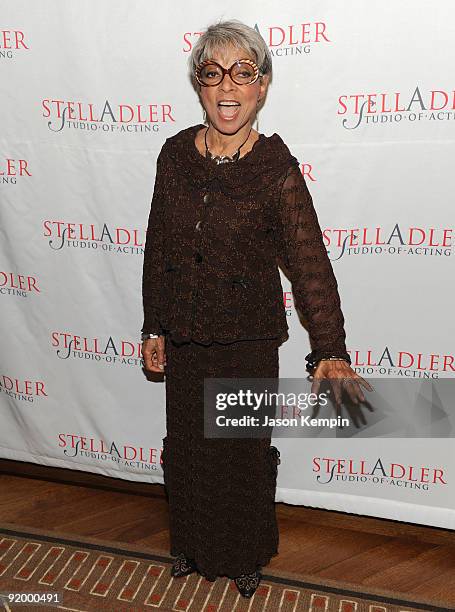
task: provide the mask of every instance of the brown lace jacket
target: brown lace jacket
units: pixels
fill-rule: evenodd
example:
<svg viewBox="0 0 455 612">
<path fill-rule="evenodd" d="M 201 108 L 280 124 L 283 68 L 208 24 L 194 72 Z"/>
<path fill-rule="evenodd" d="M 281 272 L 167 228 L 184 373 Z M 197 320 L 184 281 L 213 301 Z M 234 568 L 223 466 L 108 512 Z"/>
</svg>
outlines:
<svg viewBox="0 0 455 612">
<path fill-rule="evenodd" d="M 278 338 L 283 342 L 289 338 L 278 264 L 290 280 L 295 303 L 306 319 L 315 359 L 330 355 L 350 358 L 346 351 L 344 322 L 336 280 L 329 260 L 312 200 L 298 163 L 278 134 L 268 137 L 261 134 L 251 150 L 237 162 L 218 165 L 200 154 L 194 142 L 196 132 L 204 126 L 198 124 L 185 129 L 166 140 L 158 157 L 155 185 L 148 223 L 144 255 L 142 287 L 144 313 L 143 332 L 169 334 L 181 341 L 193 339 L 206 345 L 212 341 L 229 342 L 241 339 Z"/>
</svg>

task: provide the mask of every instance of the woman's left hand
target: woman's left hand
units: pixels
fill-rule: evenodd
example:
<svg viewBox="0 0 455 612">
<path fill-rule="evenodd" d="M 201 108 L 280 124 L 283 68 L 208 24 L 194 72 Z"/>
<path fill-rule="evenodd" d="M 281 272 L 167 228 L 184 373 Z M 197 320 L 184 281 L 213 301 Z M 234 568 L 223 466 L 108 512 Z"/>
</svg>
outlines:
<svg viewBox="0 0 455 612">
<path fill-rule="evenodd" d="M 329 379 L 335 396 L 336 403 L 341 406 L 342 389 L 346 390 L 349 396 L 355 404 L 366 401 L 360 385 L 373 392 L 373 387 L 363 378 L 354 371 L 346 361 L 342 360 L 321 360 L 315 369 L 313 376 L 313 381 L 311 389 L 311 393 L 318 393 L 322 379 Z"/>
</svg>

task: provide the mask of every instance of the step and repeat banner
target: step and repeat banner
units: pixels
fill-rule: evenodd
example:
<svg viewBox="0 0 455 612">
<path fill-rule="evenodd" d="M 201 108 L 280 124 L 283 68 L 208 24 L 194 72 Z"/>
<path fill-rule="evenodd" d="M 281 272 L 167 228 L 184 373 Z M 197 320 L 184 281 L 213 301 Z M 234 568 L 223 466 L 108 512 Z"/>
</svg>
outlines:
<svg viewBox="0 0 455 612">
<path fill-rule="evenodd" d="M 362 0 L 289 2 L 282 6 L 270 1 L 194 2 L 89 2 L 3 0 L 0 18 L 0 304 L 0 457 L 86 471 L 148 483 L 163 482 L 160 457 L 165 428 L 165 383 L 145 375 L 141 358 L 140 329 L 143 321 L 141 283 L 145 234 L 155 176 L 156 158 L 166 138 L 204 118 L 187 73 L 188 53 L 207 26 L 221 19 L 236 18 L 259 30 L 272 52 L 274 76 L 256 129 L 268 135 L 278 132 L 299 161 L 315 205 L 338 283 L 346 322 L 347 344 L 355 370 L 367 379 L 434 380 L 455 376 L 453 306 L 454 251 L 453 166 L 455 151 L 454 11 L 450 0 L 439 2 L 436 11 L 421 0 L 390 5 Z M 338 438 L 321 433 L 304 439 L 276 438 L 281 455 L 276 500 L 455 529 L 455 463 L 450 426 L 438 436 L 410 437 L 390 435 Z M 306 377 L 304 356 L 310 351 L 308 336 L 295 311 L 289 281 L 282 274 L 283 296 L 291 338 L 280 347 L 280 377 Z"/>
</svg>

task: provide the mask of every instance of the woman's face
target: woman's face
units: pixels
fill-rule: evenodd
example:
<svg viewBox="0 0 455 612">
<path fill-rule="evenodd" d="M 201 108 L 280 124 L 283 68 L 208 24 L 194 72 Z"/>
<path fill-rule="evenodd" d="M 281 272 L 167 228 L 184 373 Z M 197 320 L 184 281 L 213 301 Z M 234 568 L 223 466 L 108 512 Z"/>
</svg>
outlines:
<svg viewBox="0 0 455 612">
<path fill-rule="evenodd" d="M 268 81 L 268 75 L 258 78 L 253 84 L 239 85 L 233 82 L 230 76 L 226 74 L 222 82 L 215 86 L 199 86 L 201 103 L 206 111 L 209 122 L 220 132 L 224 134 L 234 134 L 247 124 L 251 125 L 254 121 L 258 102 L 265 95 Z M 211 58 L 225 68 L 229 68 L 237 59 L 249 59 L 254 61 L 253 57 L 244 50 L 234 47 L 230 47 L 215 53 Z M 229 106 L 230 101 L 238 104 Z"/>
</svg>

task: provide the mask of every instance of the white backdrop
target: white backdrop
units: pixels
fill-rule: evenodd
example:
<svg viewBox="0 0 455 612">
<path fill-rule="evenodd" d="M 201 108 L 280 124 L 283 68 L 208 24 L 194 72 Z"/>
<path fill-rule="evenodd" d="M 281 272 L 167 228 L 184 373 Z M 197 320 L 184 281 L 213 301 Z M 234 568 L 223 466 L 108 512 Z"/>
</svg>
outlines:
<svg viewBox="0 0 455 612">
<path fill-rule="evenodd" d="M 396 3 L 310 0 L 305 4 L 292 0 L 282 7 L 271 1 L 154 3 L 138 0 L 133 3 L 46 1 L 3 0 L 0 18 L 0 190 L 1 200 L 0 289 L 2 350 L 0 360 L 0 457 L 82 470 L 132 480 L 161 483 L 160 452 L 165 429 L 164 383 L 147 381 L 141 365 L 139 333 L 142 324 L 141 281 L 144 237 L 153 188 L 156 157 L 165 139 L 187 126 L 202 122 L 202 111 L 187 77 L 186 64 L 191 47 L 210 22 L 235 17 L 258 29 L 273 53 L 274 77 L 259 123 L 259 132 L 280 134 L 301 163 L 322 226 L 339 285 L 352 364 L 365 377 L 454 377 L 453 341 L 453 179 L 455 99 L 453 75 L 455 16 L 450 0 L 431 7 L 421 0 Z M 452 439 L 276 439 L 282 458 L 276 500 L 455 528 L 455 489 Z M 282 277 L 291 337 L 280 349 L 280 377 L 305 376 L 304 357 L 309 350 L 308 336 L 295 314 L 288 282 Z M 426 483 L 414 479 L 422 466 L 439 475 Z M 335 474 L 348 473 L 351 478 L 329 478 L 334 464 Z"/>
</svg>

